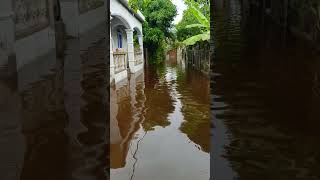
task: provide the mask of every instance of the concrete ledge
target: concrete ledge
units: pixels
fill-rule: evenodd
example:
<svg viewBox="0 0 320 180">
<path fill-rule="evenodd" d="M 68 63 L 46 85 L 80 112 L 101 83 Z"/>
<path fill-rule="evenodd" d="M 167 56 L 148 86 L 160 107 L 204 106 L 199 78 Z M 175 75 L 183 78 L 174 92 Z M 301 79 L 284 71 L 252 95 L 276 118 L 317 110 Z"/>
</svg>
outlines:
<svg viewBox="0 0 320 180">
<path fill-rule="evenodd" d="M 101 7 L 89 11 L 83 14 L 80 14 L 79 19 L 79 34 L 81 35 L 93 29 L 97 26 L 102 23 L 104 24 L 105 31 L 106 33 L 106 19 L 107 19 L 106 15 L 106 11 L 105 6 L 101 6 Z"/>
<path fill-rule="evenodd" d="M 97 42 L 102 39 L 106 38 L 106 24 L 104 22 L 92 27 L 91 28 L 91 29 L 85 33 L 80 35 L 80 49 L 81 51 L 86 50 L 91 46 L 92 46 L 92 44 Z"/>
<path fill-rule="evenodd" d="M 56 68 L 57 61 L 56 54 L 55 50 L 53 50 L 48 53 L 35 59 L 30 63 L 25 65 L 19 69 L 17 74 L 18 76 L 18 87 L 19 91 L 23 91 L 24 89 L 28 89 L 28 86 L 34 82 L 40 81 L 43 77 L 44 76 L 52 73 L 52 70 Z"/>
<path fill-rule="evenodd" d="M 135 65 L 133 73 L 135 73 L 139 71 L 143 70 L 144 64 L 142 63 L 138 65 Z"/>
<path fill-rule="evenodd" d="M 118 72 L 118 73 L 114 75 L 115 83 L 116 84 L 123 80 L 127 78 L 128 77 L 127 73 L 128 74 L 127 70 L 122 70 L 124 71 Z"/>
<path fill-rule="evenodd" d="M 43 30 L 35 33 L 31 35 L 17 41 L 16 41 L 15 45 L 15 49 L 17 65 L 17 71 L 25 65 L 31 63 L 39 57 L 43 56 L 47 54 L 52 51 L 55 51 L 55 32 L 49 27 L 48 27 Z"/>
<path fill-rule="evenodd" d="M 117 90 L 122 87 L 128 84 L 129 82 L 127 78 L 125 78 L 121 80 L 116 83 L 115 86 L 116 90 Z M 125 70 L 124 72 L 126 72 Z"/>
</svg>

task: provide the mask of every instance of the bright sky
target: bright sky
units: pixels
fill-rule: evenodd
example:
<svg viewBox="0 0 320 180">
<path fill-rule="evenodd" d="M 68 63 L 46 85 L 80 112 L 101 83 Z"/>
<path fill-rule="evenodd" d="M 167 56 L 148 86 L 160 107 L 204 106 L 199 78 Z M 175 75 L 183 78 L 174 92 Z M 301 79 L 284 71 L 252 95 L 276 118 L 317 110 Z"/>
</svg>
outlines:
<svg viewBox="0 0 320 180">
<path fill-rule="evenodd" d="M 187 7 L 184 3 L 184 1 L 182 0 L 172 0 L 172 2 L 175 6 L 176 4 L 177 10 L 178 15 L 176 16 L 173 23 L 176 24 L 182 19 L 183 12 Z"/>
</svg>

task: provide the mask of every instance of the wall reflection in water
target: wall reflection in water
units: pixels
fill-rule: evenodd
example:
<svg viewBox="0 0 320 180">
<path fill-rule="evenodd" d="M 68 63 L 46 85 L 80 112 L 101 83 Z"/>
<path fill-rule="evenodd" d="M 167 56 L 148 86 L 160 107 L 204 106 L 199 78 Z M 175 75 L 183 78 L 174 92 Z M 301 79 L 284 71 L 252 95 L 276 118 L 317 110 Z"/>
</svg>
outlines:
<svg viewBox="0 0 320 180">
<path fill-rule="evenodd" d="M 229 0 L 225 6 L 217 7 L 215 19 L 216 38 L 218 45 L 215 50 L 215 63 L 213 67 L 214 74 L 212 80 L 212 105 L 213 120 L 216 126 L 214 140 L 215 146 L 212 152 L 214 164 L 213 175 L 215 179 L 245 179 L 288 179 L 295 180 L 302 179 L 315 180 L 320 178 L 319 170 L 320 154 L 318 141 L 319 113 L 320 98 L 319 93 L 319 54 L 305 42 L 276 25 L 269 16 L 262 16 L 262 12 L 253 8 L 248 13 L 244 12 L 238 0 Z M 229 177 L 232 173 L 235 177 Z"/>
<path fill-rule="evenodd" d="M 129 80 L 121 82 L 110 89 L 111 121 L 111 144 L 110 148 L 111 178 L 116 180 L 135 179 L 139 180 L 156 179 L 209 179 L 209 148 L 210 136 L 209 131 L 210 127 L 209 122 L 209 79 L 200 74 L 195 71 L 182 68 L 179 65 L 170 63 L 165 66 L 154 67 L 150 66 L 143 72 L 132 75 Z"/>
<path fill-rule="evenodd" d="M 55 53 L 51 53 L 32 62 L 22 67 L 15 76 L 2 76 L 0 83 L 1 98 L 0 103 L 1 108 L 0 113 L 1 120 L 0 125 L 0 176 L 2 180 L 12 180 L 17 179 L 30 180 L 45 179 L 49 180 L 92 179 L 107 179 L 106 171 L 107 163 L 107 104 L 108 79 L 106 70 L 105 49 L 106 40 L 101 33 L 100 40 L 81 51 L 79 47 L 82 43 L 82 39 L 68 39 L 67 44 L 66 55 L 62 58 L 56 57 Z"/>
</svg>

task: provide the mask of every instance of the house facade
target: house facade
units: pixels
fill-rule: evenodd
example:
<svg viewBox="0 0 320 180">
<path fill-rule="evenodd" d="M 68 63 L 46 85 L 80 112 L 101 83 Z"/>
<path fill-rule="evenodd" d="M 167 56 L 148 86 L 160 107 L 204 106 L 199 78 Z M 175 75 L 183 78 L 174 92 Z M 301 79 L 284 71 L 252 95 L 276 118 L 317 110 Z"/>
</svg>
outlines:
<svg viewBox="0 0 320 180">
<path fill-rule="evenodd" d="M 81 39 L 81 46 L 85 46 L 83 42 L 89 44 L 97 40 L 93 36 L 87 38 L 88 34 L 93 34 L 90 32 L 96 30 L 98 26 L 105 28 L 106 8 L 106 0 L 0 0 L 0 66 L 8 64 L 13 64 L 14 68 L 18 71 L 24 66 L 44 57 L 49 56 L 54 59 L 55 58 L 57 41 L 57 22 L 63 22 L 66 36 L 72 37 L 76 39 Z"/>
<path fill-rule="evenodd" d="M 130 8 L 128 4 L 128 0 L 111 0 L 110 3 L 110 68 L 110 82 L 117 83 L 127 78 L 129 73 L 137 73 L 143 70 L 144 65 L 143 48 L 143 42 L 142 25 L 145 19 L 140 11 L 135 12 Z"/>
</svg>

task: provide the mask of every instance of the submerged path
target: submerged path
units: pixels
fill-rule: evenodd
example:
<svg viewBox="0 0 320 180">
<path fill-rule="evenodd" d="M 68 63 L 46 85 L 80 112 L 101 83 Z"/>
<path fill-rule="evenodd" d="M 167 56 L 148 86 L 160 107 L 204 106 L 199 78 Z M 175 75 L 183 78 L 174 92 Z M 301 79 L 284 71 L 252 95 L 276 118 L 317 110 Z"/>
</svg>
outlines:
<svg viewBox="0 0 320 180">
<path fill-rule="evenodd" d="M 253 179 L 266 180 L 276 180 L 281 179 L 300 180 L 304 179 L 313 180 L 320 179 L 320 146 L 318 142 L 319 137 L 320 101 L 320 91 L 319 80 L 320 66 L 319 55 L 306 45 L 296 39 L 277 26 L 267 17 L 262 17 L 253 11 L 249 14 L 245 14 L 241 9 L 240 0 L 229 0 L 225 6 L 215 11 L 215 33 L 218 46 L 215 50 L 211 90 L 212 96 L 212 117 L 215 126 L 213 140 L 214 147 L 212 152 L 213 162 L 213 176 L 215 180 L 249 180 Z"/>
<path fill-rule="evenodd" d="M 0 80 L 0 109 L 0 174 L 1 180 L 38 180 L 42 179 L 51 180 L 68 180 L 72 179 L 79 180 L 104 180 L 108 179 L 105 171 L 107 166 L 106 162 L 107 156 L 107 130 L 108 125 L 107 96 L 108 78 L 105 57 L 106 51 L 105 47 L 106 41 L 103 30 L 97 41 L 84 48 L 80 45 L 85 44 L 82 38 L 78 39 L 68 39 L 64 58 L 58 58 L 53 52 L 21 68 L 15 77 Z"/>
<path fill-rule="evenodd" d="M 170 64 L 159 67 L 151 67 L 137 75 L 132 75 L 129 81 L 118 84 L 112 88 L 110 98 L 111 104 L 111 143 L 110 147 L 111 175 L 111 179 L 116 180 L 162 180 L 167 179 L 182 180 L 209 179 L 210 151 L 210 122 L 209 111 L 210 105 L 209 92 L 209 79 L 196 71 L 186 69 L 174 64 Z"/>
</svg>

